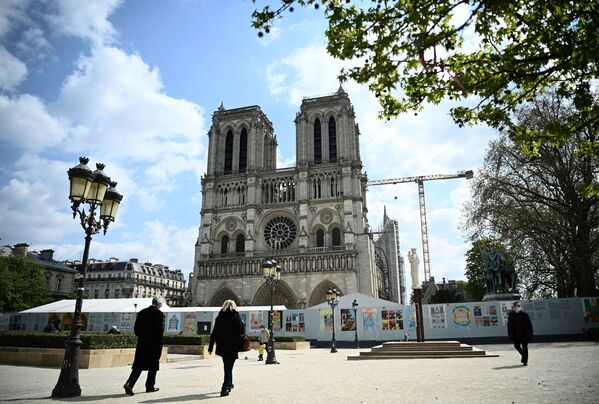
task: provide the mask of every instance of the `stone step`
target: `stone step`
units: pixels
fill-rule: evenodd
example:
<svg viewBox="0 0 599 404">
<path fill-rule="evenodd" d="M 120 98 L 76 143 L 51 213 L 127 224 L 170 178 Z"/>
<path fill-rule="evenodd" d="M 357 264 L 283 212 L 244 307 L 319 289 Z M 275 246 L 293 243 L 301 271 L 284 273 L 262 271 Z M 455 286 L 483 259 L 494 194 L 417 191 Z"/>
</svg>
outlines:
<svg viewBox="0 0 599 404">
<path fill-rule="evenodd" d="M 472 347 L 467 345 L 461 346 L 405 346 L 398 345 L 396 346 L 388 346 L 386 347 L 376 346 L 372 348 L 372 351 L 382 352 L 405 351 L 412 351 L 416 352 L 421 351 L 449 351 L 453 350 L 458 351 L 471 351 Z"/>
<path fill-rule="evenodd" d="M 348 356 L 347 359 L 350 360 L 387 360 L 391 359 L 395 360 L 400 359 L 446 359 L 469 358 L 484 358 L 497 357 L 500 355 L 486 353 L 485 355 L 465 356 L 446 355 L 430 356 L 418 356 L 414 355 L 398 356 L 388 356 L 384 355 L 372 356 Z"/>
<path fill-rule="evenodd" d="M 485 351 L 473 350 L 468 351 L 386 351 L 382 352 L 380 351 L 360 352 L 360 356 L 434 356 L 453 355 L 457 357 L 462 356 L 468 356 L 485 355 Z"/>
<path fill-rule="evenodd" d="M 391 347 L 403 346 L 412 347 L 420 347 L 424 346 L 429 347 L 458 347 L 464 345 L 457 341 L 437 341 L 433 342 L 386 342 L 379 346 L 386 347 L 384 348 Z"/>
</svg>

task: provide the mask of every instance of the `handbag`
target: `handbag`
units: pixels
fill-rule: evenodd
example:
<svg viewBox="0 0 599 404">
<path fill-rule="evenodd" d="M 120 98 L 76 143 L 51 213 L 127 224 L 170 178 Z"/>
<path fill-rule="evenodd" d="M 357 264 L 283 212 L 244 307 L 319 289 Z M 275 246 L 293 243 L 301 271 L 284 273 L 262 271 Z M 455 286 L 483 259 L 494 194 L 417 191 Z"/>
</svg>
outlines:
<svg viewBox="0 0 599 404">
<path fill-rule="evenodd" d="M 241 337 L 241 352 L 246 352 L 250 350 L 250 341 L 248 337 L 249 336 L 243 335 Z"/>
</svg>

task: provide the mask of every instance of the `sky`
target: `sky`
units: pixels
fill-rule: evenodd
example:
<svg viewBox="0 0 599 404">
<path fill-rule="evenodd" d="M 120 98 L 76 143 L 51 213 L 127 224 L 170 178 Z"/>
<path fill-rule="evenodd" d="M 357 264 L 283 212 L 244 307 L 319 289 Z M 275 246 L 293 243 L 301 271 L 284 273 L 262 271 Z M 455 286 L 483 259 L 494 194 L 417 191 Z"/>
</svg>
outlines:
<svg viewBox="0 0 599 404">
<path fill-rule="evenodd" d="M 200 222 L 201 194 L 200 180 L 206 169 L 208 132 L 212 114 L 222 102 L 226 109 L 258 104 L 273 123 L 278 141 L 277 167 L 292 166 L 295 161 L 295 116 L 303 97 L 330 94 L 339 88 L 337 76 L 344 64 L 326 53 L 326 21 L 321 10 L 302 8 L 284 16 L 263 39 L 249 26 L 255 5 L 250 0 L 97 0 L 84 2 L 76 0 L 1 0 L 0 5 L 0 244 L 27 243 L 35 250 L 52 248 L 56 259 L 81 259 L 84 233 L 77 220 L 73 220 L 69 202 L 67 170 L 78 163 L 78 156 L 89 156 L 91 169 L 100 161 L 124 197 L 116 222 L 111 224 L 106 235 L 97 234 L 91 244 L 90 258 L 105 259 L 112 257 L 158 263 L 182 270 L 186 275 L 193 270 L 194 247 Z M 388 122 L 377 119 L 377 101 L 364 86 L 351 82 L 342 84 L 354 106 L 361 133 L 361 157 L 369 180 L 431 174 L 449 174 L 482 166 L 486 146 L 496 135 L 487 127 L 458 128 L 447 115 L 451 102 L 425 106 L 424 112 L 404 114 Z M 464 202 L 470 201 L 469 181 L 458 179 L 425 183 L 431 269 L 434 278 L 464 279 L 465 253 L 470 246 L 459 226 Z M 407 260 L 407 249 L 415 247 L 422 258 L 417 184 L 407 184 L 370 187 L 367 195 L 370 225 L 376 230 L 382 223 L 383 209 L 399 223 L 401 255 Z M 257 0 L 257 7 L 270 2 Z"/>
</svg>

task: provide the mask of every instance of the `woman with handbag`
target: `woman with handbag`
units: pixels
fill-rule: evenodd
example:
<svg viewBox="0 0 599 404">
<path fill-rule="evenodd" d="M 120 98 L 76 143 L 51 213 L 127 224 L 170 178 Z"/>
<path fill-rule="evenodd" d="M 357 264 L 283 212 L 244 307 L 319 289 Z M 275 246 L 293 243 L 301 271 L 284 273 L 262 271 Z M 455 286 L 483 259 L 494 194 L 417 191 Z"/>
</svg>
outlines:
<svg viewBox="0 0 599 404">
<path fill-rule="evenodd" d="M 238 353 L 243 349 L 242 345 L 244 332 L 244 325 L 238 312 L 236 304 L 233 300 L 226 300 L 223 305 L 215 321 L 214 327 L 210 337 L 210 342 L 208 350 L 211 354 L 215 343 L 216 343 L 216 355 L 221 356 L 224 367 L 224 380 L 220 394 L 222 396 L 228 396 L 231 390 L 234 386 L 232 380 L 232 372 L 235 361 L 238 357 Z"/>
</svg>

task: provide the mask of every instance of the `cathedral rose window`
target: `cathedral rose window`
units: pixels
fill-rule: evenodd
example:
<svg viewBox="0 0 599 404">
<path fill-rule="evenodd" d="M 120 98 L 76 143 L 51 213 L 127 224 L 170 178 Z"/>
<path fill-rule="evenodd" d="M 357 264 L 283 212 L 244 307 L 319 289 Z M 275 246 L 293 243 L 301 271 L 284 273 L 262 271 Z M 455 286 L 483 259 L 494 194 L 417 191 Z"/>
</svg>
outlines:
<svg viewBox="0 0 599 404">
<path fill-rule="evenodd" d="M 274 249 L 284 249 L 289 247 L 295 239 L 297 230 L 295 223 L 289 218 L 285 217 L 275 217 L 268 222 L 264 231 L 264 238 L 267 245 Z"/>
</svg>

